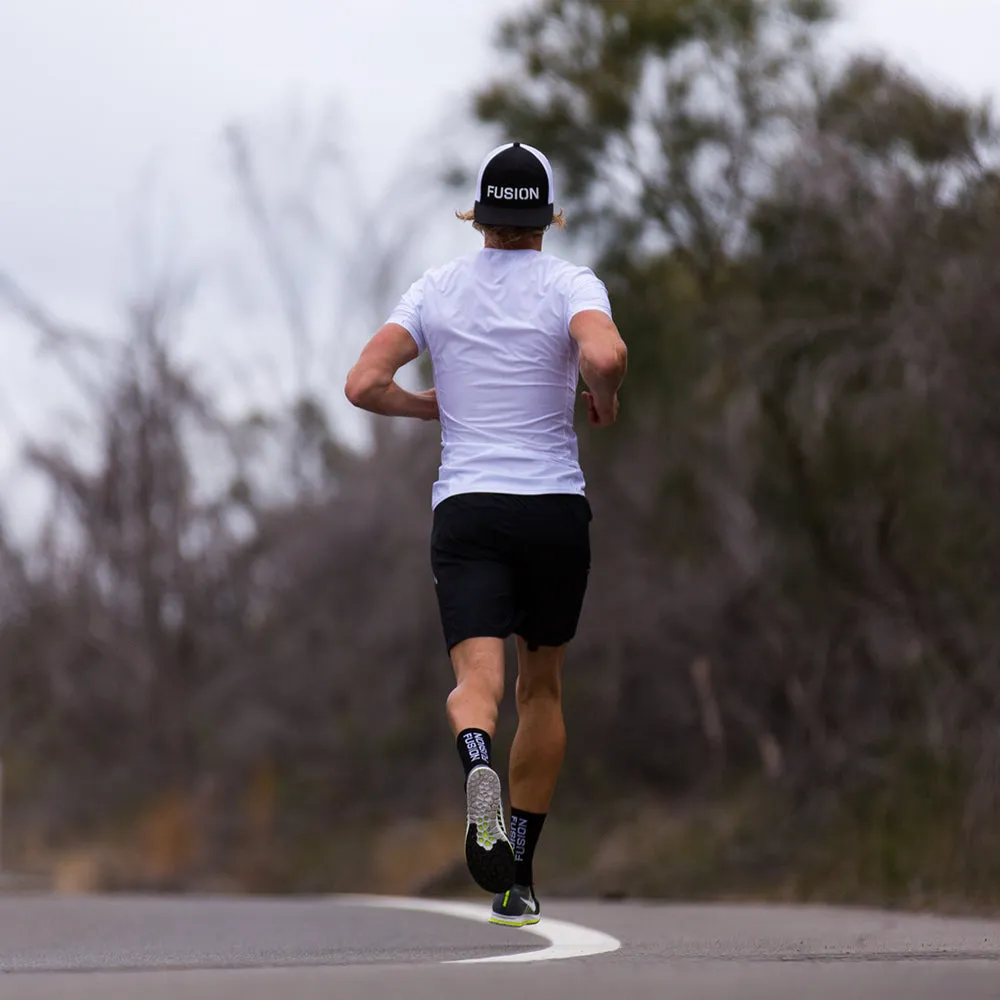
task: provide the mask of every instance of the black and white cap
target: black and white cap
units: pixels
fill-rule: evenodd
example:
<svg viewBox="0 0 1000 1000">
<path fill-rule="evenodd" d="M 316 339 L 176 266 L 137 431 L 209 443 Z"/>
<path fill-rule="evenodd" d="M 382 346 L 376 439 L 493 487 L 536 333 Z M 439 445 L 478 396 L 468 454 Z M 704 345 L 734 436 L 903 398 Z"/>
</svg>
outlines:
<svg viewBox="0 0 1000 1000">
<path fill-rule="evenodd" d="M 496 148 L 484 160 L 478 175 L 474 216 L 475 221 L 485 225 L 543 228 L 551 224 L 554 217 L 553 169 L 544 154 L 534 147 L 518 142 L 511 142 Z"/>
</svg>

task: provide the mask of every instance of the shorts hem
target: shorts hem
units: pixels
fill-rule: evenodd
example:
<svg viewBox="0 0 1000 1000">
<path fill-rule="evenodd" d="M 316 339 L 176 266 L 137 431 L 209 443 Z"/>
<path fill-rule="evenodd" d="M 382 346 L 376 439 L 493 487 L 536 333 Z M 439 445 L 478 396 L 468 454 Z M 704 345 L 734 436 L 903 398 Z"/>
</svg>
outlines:
<svg viewBox="0 0 1000 1000">
<path fill-rule="evenodd" d="M 528 647 L 531 652 L 541 648 L 558 648 L 568 645 L 575 637 L 575 633 L 567 638 L 555 641 L 550 637 L 546 637 L 545 639 L 531 638 L 520 633 L 515 633 Z"/>
<path fill-rule="evenodd" d="M 513 630 L 503 632 L 499 630 L 477 630 L 468 635 L 460 634 L 457 636 L 446 636 L 445 641 L 448 653 L 450 654 L 453 648 L 463 642 L 480 638 L 496 638 L 501 640 L 505 640 L 514 634 Z"/>
</svg>

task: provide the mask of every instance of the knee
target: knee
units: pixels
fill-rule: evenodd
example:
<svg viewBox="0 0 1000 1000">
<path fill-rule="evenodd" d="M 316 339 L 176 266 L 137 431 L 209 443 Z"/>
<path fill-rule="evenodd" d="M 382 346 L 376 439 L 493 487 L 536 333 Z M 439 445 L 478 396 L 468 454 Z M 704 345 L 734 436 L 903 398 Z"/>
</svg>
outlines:
<svg viewBox="0 0 1000 1000">
<path fill-rule="evenodd" d="M 561 701 L 561 680 L 557 674 L 532 677 L 530 680 L 523 675 L 519 675 L 516 682 L 516 700 L 519 705 L 526 705 L 543 701 L 556 702 Z"/>
<path fill-rule="evenodd" d="M 498 705 L 503 696 L 503 686 L 502 677 L 499 681 L 483 672 L 475 672 L 468 675 L 455 685 L 448 697 L 448 705 L 449 709 L 471 698 L 478 701 L 492 701 Z"/>
</svg>

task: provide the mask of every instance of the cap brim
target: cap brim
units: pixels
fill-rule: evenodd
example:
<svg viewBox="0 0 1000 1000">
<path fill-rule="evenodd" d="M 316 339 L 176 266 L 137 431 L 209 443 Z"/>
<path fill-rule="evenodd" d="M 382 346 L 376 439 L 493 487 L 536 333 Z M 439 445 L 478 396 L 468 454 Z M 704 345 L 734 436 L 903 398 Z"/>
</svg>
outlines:
<svg viewBox="0 0 1000 1000">
<path fill-rule="evenodd" d="M 554 209 L 552 205 L 532 207 L 514 207 L 491 205 L 476 202 L 474 206 L 474 220 L 484 225 L 499 226 L 510 226 L 530 228 L 544 228 L 552 223 L 554 216 Z"/>
</svg>

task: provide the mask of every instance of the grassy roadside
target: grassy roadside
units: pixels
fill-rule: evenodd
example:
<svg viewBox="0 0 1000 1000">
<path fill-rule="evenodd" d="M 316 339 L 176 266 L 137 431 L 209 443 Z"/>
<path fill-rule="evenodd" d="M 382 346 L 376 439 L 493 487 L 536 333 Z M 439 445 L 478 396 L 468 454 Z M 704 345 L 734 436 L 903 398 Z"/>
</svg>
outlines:
<svg viewBox="0 0 1000 1000">
<path fill-rule="evenodd" d="M 678 900 L 747 900 L 851 904 L 957 913 L 1000 914 L 1000 829 L 991 795 L 973 794 L 956 770 L 922 759 L 900 762 L 891 782 L 812 797 L 799 808 L 762 778 L 711 795 L 669 804 L 661 800 L 596 798 L 597 808 L 558 804 L 547 823 L 536 861 L 536 876 L 547 895 Z M 159 798 L 129 822 L 56 851 L 21 837 L 19 859 L 24 870 L 44 875 L 59 891 L 210 891 L 284 893 L 378 892 L 417 894 L 474 894 L 462 858 L 462 815 L 457 810 L 392 821 L 360 820 L 282 827 L 279 816 L 258 809 L 237 820 L 224 846 L 213 841 L 214 822 L 182 795 Z"/>
<path fill-rule="evenodd" d="M 815 800 L 797 810 L 763 781 L 752 781 L 720 797 L 667 807 L 654 801 L 624 805 L 599 818 L 551 819 L 539 860 L 556 892 L 622 897 L 685 900 L 743 900 L 845 904 L 969 914 L 1000 915 L 1000 828 L 992 802 L 984 804 L 965 787 L 956 771 L 921 761 L 908 761 L 899 766 L 897 782 Z"/>
</svg>

